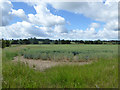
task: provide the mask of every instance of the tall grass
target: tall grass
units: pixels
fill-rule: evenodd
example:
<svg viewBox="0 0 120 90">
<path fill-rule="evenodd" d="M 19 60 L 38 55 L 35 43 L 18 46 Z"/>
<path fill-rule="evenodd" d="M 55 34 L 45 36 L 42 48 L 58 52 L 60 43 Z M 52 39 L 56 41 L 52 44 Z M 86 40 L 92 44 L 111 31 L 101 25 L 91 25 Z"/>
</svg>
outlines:
<svg viewBox="0 0 120 90">
<path fill-rule="evenodd" d="M 10 61 L 14 59 L 14 57 L 20 55 L 20 51 L 24 48 L 26 48 L 21 46 L 15 47 L 16 46 L 12 47 L 9 48 L 9 47 L 3 49 L 2 52 L 2 59 L 3 63 L 5 61 Z"/>
<path fill-rule="evenodd" d="M 114 58 L 115 55 L 117 55 L 117 46 L 115 45 L 111 46 L 113 45 L 42 45 L 33 47 L 29 46 L 29 48 L 22 52 L 21 51 L 21 55 L 22 55 L 26 58 L 31 59 L 35 59 L 50 60 L 79 60 L 77 61 L 97 60 L 101 58 L 107 59 L 110 58 L 108 59 Z"/>
<path fill-rule="evenodd" d="M 18 63 L 18 64 L 8 63 L 3 66 L 3 78 L 4 76 L 3 83 L 3 88 L 99 88 L 117 88 L 118 86 L 118 69 L 117 64 L 118 66 L 117 59 L 113 59 L 115 60 L 101 60 L 98 62 L 94 62 L 93 64 L 81 66 L 75 65 L 70 65 L 58 66 L 48 69 L 43 72 L 35 71 L 27 66 L 26 66 L 23 64 Z"/>
<path fill-rule="evenodd" d="M 86 45 L 86 46 L 77 46 L 78 45 L 74 46 L 73 45 L 69 46 L 59 45 L 57 46 L 44 45 L 40 46 L 24 46 L 5 48 L 3 51 L 3 71 L 2 69 L 3 76 L 3 80 L 2 84 L 3 88 L 99 88 L 117 88 L 118 86 L 118 63 L 117 50 L 117 46 L 112 45 L 106 46 L 102 45 L 102 46 L 97 45 L 93 46 L 95 47 Z M 77 65 L 69 65 L 59 66 L 53 67 L 48 69 L 43 72 L 36 71 L 21 63 L 15 63 L 11 62 L 14 56 L 20 55 L 20 53 L 26 53 L 30 50 L 35 50 L 35 52 L 38 48 L 38 51 L 41 50 L 43 51 L 45 48 L 45 51 L 49 50 L 49 48 L 55 50 L 56 48 L 60 50 L 61 47 L 65 48 L 63 49 L 69 51 L 68 47 L 73 47 L 74 49 L 72 50 L 76 50 L 79 48 L 75 49 L 75 48 L 76 46 L 78 47 L 80 48 L 80 51 L 86 51 L 87 49 L 91 50 L 91 54 L 92 52 L 92 50 L 100 51 L 107 50 L 104 52 L 108 53 L 103 55 L 107 58 L 101 58 L 101 54 L 99 57 L 99 61 L 95 62 L 94 62 L 91 64 L 81 66 Z M 59 54 L 63 56 L 65 54 Z M 102 54 L 102 53 L 103 52 L 99 53 Z M 113 54 L 113 55 L 111 54 L 112 52 Z M 94 59 L 94 54 L 93 57 Z"/>
</svg>

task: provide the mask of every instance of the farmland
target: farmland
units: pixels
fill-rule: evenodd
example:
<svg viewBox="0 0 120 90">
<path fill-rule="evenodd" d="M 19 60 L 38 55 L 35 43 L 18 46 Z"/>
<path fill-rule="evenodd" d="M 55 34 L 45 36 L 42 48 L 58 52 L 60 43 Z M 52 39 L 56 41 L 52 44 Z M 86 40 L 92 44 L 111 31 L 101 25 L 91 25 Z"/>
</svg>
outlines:
<svg viewBox="0 0 120 90">
<path fill-rule="evenodd" d="M 55 88 L 99 88 L 97 87 L 106 88 L 111 88 L 118 87 L 118 46 L 116 45 L 79 45 L 75 44 L 77 45 L 16 45 L 9 47 L 3 49 L 2 59 L 3 61 L 3 82 L 2 84 L 3 88 L 30 88 L 43 88 L 41 87 L 48 88 L 48 87 Z M 23 64 L 19 62 L 18 63 L 14 63 L 12 62 L 15 56 L 19 56 L 19 57 L 23 56 L 26 59 L 41 60 L 46 61 L 46 60 L 58 62 L 68 61 L 71 62 L 87 62 L 92 61 L 92 63 L 90 64 L 80 66 L 78 65 L 65 65 L 52 67 L 45 70 L 43 71 L 45 72 L 34 70 L 27 65 Z"/>
<path fill-rule="evenodd" d="M 28 46 L 25 50 L 24 48 L 21 52 L 21 56 L 22 55 L 25 57 L 23 58 L 34 59 L 50 60 L 68 60 L 73 61 L 71 60 L 75 61 L 73 60 L 82 61 L 93 60 L 97 60 L 102 58 L 106 59 L 110 59 L 117 55 L 116 52 L 117 54 L 117 50 L 116 46 L 113 45 L 112 48 L 110 45 L 106 45 L 102 46 L 101 45 L 97 45 L 97 47 L 94 45 L 42 45 L 38 46 L 34 46 L 36 47 Z"/>
</svg>

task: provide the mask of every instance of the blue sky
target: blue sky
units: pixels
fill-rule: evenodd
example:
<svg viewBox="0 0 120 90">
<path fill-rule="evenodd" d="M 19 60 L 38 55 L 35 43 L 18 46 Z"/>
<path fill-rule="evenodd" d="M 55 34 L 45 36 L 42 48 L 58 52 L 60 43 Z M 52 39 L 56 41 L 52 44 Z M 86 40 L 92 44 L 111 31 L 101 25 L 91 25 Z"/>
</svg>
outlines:
<svg viewBox="0 0 120 90">
<path fill-rule="evenodd" d="M 29 38 L 33 37 L 42 38 L 56 39 L 83 40 L 95 40 L 99 39 L 104 40 L 109 40 L 118 39 L 118 30 L 117 32 L 118 26 L 118 3 L 116 2 L 109 2 L 109 0 L 104 0 L 104 2 L 55 2 L 44 2 L 44 0 L 40 0 L 37 2 L 12 2 L 9 0 L 3 1 L 5 0 L 1 0 L 0 6 L 3 8 L 2 23 L 2 29 L 0 32 L 0 36 L 2 32 L 2 38 L 11 39 Z"/>
<path fill-rule="evenodd" d="M 66 26 L 66 27 L 68 30 L 79 29 L 86 30 L 90 25 L 90 24 L 94 22 L 95 23 L 99 23 L 100 25 L 100 27 L 95 30 L 98 31 L 98 30 L 103 28 L 103 26 L 105 23 L 100 21 L 96 21 L 90 18 L 86 17 L 82 14 L 75 14 L 75 13 L 64 10 L 57 10 L 54 8 L 49 4 L 48 3 L 47 7 L 50 11 L 52 14 L 63 17 L 67 21 Z M 13 6 L 13 9 L 18 10 L 19 9 L 23 9 L 26 15 L 27 13 L 27 15 L 30 14 L 36 14 L 36 12 L 33 6 L 28 5 L 27 3 L 21 2 L 12 2 Z M 17 22 L 21 22 L 22 20 L 22 19 L 18 17 L 14 17 L 14 19 L 9 23 L 12 24 Z"/>
<path fill-rule="evenodd" d="M 96 21 L 90 18 L 86 17 L 82 14 L 75 14 L 75 13 L 63 10 L 58 10 L 54 9 L 51 5 L 48 4 L 47 8 L 48 6 L 48 8 L 51 12 L 52 13 L 55 15 L 58 15 L 63 17 L 67 20 L 65 21 L 68 21 L 70 24 L 71 25 L 67 24 L 67 28 L 70 30 L 75 29 L 83 29 L 84 30 L 89 27 L 90 24 L 94 22 L 96 23 L 100 23 L 101 25 L 101 30 L 102 28 L 105 23 L 104 22 Z"/>
<path fill-rule="evenodd" d="M 31 14 L 29 13 L 36 14 L 36 12 L 34 8 L 32 7 L 34 6 L 31 6 L 23 2 L 12 2 L 13 8 L 13 9 L 18 10 L 19 9 L 23 9 L 25 12 L 25 14 Z M 12 24 L 17 22 L 21 22 L 22 21 L 21 18 L 20 18 L 16 16 L 17 17 L 13 17 L 15 18 L 9 23 Z"/>
</svg>

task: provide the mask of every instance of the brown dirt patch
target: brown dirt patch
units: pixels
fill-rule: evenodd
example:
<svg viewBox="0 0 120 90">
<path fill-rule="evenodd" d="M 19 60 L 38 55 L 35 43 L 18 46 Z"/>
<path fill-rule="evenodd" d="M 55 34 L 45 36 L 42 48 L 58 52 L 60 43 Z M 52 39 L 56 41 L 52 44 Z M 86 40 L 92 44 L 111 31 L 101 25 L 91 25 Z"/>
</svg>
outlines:
<svg viewBox="0 0 120 90">
<path fill-rule="evenodd" d="M 13 62 L 20 62 L 18 61 L 25 63 L 23 64 L 28 64 L 30 67 L 36 69 L 34 70 L 38 70 L 42 71 L 48 68 L 50 68 L 57 65 L 66 65 L 64 64 L 71 65 L 81 65 L 90 64 L 91 62 L 92 61 L 86 62 L 71 62 L 67 60 L 65 61 L 54 61 L 46 60 L 42 60 L 38 59 L 40 60 L 26 59 L 22 56 L 17 56 L 16 58 L 15 56 Z"/>
</svg>

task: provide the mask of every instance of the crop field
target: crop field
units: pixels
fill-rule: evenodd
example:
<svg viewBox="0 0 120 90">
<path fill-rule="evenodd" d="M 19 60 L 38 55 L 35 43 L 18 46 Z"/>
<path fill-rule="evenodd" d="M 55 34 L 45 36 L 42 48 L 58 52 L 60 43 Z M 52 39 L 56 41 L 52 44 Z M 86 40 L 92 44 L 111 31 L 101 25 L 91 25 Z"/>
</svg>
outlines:
<svg viewBox="0 0 120 90">
<path fill-rule="evenodd" d="M 21 46 L 15 45 L 17 46 L 12 46 L 8 48 L 3 49 L 2 55 L 3 69 L 2 68 L 3 78 L 2 87 L 5 88 L 55 88 L 117 88 L 118 86 L 118 45 L 19 45 Z M 67 65 L 51 67 L 51 68 L 45 70 L 44 72 L 40 71 L 34 70 L 27 65 L 24 64 L 19 62 L 18 63 L 14 63 L 12 62 L 14 58 L 14 57 L 18 56 L 20 57 L 22 56 L 27 59 L 40 60 L 45 60 L 61 62 L 63 61 L 78 62 L 86 62 L 93 61 L 91 62 L 93 63 L 80 66 L 78 65 Z"/>
<path fill-rule="evenodd" d="M 29 46 L 25 49 L 24 49 L 20 52 L 22 56 L 23 54 L 24 58 L 31 59 L 35 59 L 50 60 L 58 60 L 56 61 L 62 60 L 66 60 L 75 61 L 73 60 L 80 61 L 95 60 L 96 60 L 104 58 L 105 59 L 110 59 L 114 58 L 117 54 L 117 48 L 114 44 L 113 46 L 109 45 L 96 45 L 98 46 L 92 45 L 39 45 L 41 46 L 37 46 L 33 47 L 34 46 Z"/>
</svg>

